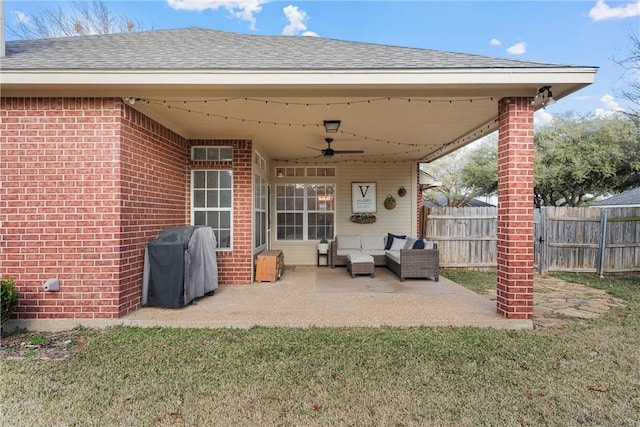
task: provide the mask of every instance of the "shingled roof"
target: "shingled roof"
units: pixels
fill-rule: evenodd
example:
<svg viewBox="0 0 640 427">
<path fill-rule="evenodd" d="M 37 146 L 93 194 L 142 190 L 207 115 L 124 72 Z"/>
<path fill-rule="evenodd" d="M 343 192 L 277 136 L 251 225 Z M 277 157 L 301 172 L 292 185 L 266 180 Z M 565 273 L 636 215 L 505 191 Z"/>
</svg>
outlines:
<svg viewBox="0 0 640 427">
<path fill-rule="evenodd" d="M 572 66 L 513 60 L 466 54 L 311 37 L 248 35 L 191 27 L 193 28 L 47 39 L 8 41 L 6 45 L 6 57 L 2 59 L 2 69 L 7 70 L 354 70 L 461 69 L 566 68 Z"/>
<path fill-rule="evenodd" d="M 598 202 L 591 205 L 597 207 L 622 206 L 640 206 L 640 187 L 636 187 L 636 188 L 628 190 L 604 200 Z"/>
</svg>

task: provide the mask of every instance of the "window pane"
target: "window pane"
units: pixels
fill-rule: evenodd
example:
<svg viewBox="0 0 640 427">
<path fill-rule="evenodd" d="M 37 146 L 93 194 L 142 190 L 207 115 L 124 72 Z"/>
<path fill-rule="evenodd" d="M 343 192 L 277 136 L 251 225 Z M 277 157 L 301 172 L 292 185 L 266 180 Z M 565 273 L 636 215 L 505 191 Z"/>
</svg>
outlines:
<svg viewBox="0 0 640 427">
<path fill-rule="evenodd" d="M 193 187 L 196 188 L 205 188 L 205 180 L 206 172 L 204 171 L 194 171 L 193 174 Z"/>
<path fill-rule="evenodd" d="M 207 215 L 207 225 L 216 229 L 220 228 L 219 219 L 219 212 L 208 212 Z"/>
<path fill-rule="evenodd" d="M 222 190 L 220 193 L 220 206 L 223 207 L 231 207 L 232 203 L 231 191 L 229 190 Z"/>
<path fill-rule="evenodd" d="M 207 207 L 217 207 L 219 206 L 218 201 L 218 191 L 216 190 L 208 190 L 207 193 Z"/>
<path fill-rule="evenodd" d="M 210 160 L 216 160 L 219 158 L 218 151 L 219 153 L 219 149 L 216 147 L 211 147 L 207 149 L 207 159 Z"/>
<path fill-rule="evenodd" d="M 231 213 L 228 211 L 222 211 L 219 213 L 220 223 L 220 228 L 226 228 L 230 229 L 231 227 Z"/>
<path fill-rule="evenodd" d="M 233 160 L 233 148 L 231 147 L 221 147 L 220 150 L 220 154 L 219 156 L 220 160 Z"/>
<path fill-rule="evenodd" d="M 206 149 L 205 149 L 201 147 L 193 147 L 192 150 L 192 160 L 197 161 L 207 160 L 206 159 Z"/>
<path fill-rule="evenodd" d="M 202 211 L 197 211 L 195 212 L 194 213 L 194 225 L 207 225 L 207 222 L 206 213 Z"/>
<path fill-rule="evenodd" d="M 207 174 L 207 187 L 210 188 L 218 188 L 218 171 L 208 171 Z"/>
<path fill-rule="evenodd" d="M 309 197 L 308 200 L 307 209 L 310 210 L 316 210 L 318 209 L 317 202 L 315 197 Z"/>
<path fill-rule="evenodd" d="M 219 247 L 227 248 L 231 247 L 231 240 L 230 231 L 228 230 L 220 230 L 219 232 L 220 238 L 219 243 Z"/>
<path fill-rule="evenodd" d="M 193 193 L 193 198 L 194 196 L 193 202 L 193 206 L 197 208 L 200 208 L 205 207 L 205 191 L 203 190 L 194 190 Z"/>
<path fill-rule="evenodd" d="M 232 189 L 232 172 L 230 171 L 220 171 L 220 188 Z"/>
</svg>

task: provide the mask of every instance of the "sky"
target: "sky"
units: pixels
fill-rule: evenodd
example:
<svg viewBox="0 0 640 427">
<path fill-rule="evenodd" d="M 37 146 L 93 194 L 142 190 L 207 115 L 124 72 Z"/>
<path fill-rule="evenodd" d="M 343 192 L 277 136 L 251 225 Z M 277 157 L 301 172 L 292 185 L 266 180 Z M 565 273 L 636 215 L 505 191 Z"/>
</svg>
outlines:
<svg viewBox="0 0 640 427">
<path fill-rule="evenodd" d="M 629 109 L 630 105 L 620 94 L 631 79 L 640 79 L 638 75 L 625 74 L 623 68 L 614 61 L 630 56 L 633 36 L 640 37 L 640 0 L 592 0 L 520 1 L 516 0 L 438 1 L 376 1 L 224 0 L 155 0 L 121 1 L 102 0 L 111 10 L 134 20 L 145 30 L 180 28 L 193 26 L 240 33 L 265 35 L 309 36 L 448 51 L 530 61 L 552 62 L 558 64 L 599 67 L 595 83 L 536 113 L 536 124 L 542 124 L 561 114 L 574 113 L 582 115 L 607 114 L 612 111 Z M 33 12 L 43 7 L 70 7 L 70 2 L 49 1 L 45 2 L 5 0 L 5 20 L 8 27 L 20 21 L 28 26 Z"/>
</svg>

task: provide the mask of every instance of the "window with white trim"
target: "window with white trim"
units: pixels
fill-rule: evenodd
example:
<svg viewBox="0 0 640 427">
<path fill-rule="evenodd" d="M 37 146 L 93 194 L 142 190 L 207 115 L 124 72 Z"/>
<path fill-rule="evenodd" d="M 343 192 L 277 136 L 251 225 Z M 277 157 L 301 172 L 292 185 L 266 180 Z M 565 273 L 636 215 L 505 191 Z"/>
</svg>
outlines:
<svg viewBox="0 0 640 427">
<path fill-rule="evenodd" d="M 213 228 L 219 249 L 231 249 L 233 229 L 232 225 L 233 183 L 233 175 L 231 170 L 192 170 L 191 183 L 191 212 L 193 225 L 205 225 Z"/>
<path fill-rule="evenodd" d="M 267 241 L 267 229 L 268 225 L 267 221 L 268 189 L 267 180 L 256 172 L 254 175 L 254 248 L 258 249 L 264 246 L 266 247 Z"/>
<path fill-rule="evenodd" d="M 233 161 L 233 147 L 229 146 L 193 146 L 191 149 L 191 161 Z"/>
<path fill-rule="evenodd" d="M 323 238 L 332 239 L 334 235 L 335 225 L 335 184 L 276 184 L 276 235 L 278 240 L 298 241 L 319 240 Z"/>
</svg>

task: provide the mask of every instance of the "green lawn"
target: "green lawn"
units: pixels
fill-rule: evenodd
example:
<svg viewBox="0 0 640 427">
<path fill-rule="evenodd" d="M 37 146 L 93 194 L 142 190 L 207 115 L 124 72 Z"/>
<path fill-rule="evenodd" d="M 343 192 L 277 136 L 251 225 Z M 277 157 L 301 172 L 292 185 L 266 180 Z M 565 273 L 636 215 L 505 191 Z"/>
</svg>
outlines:
<svg viewBox="0 0 640 427">
<path fill-rule="evenodd" d="M 3 425 L 98 425 L 102 426 L 209 425 L 356 425 L 472 425 L 638 425 L 640 406 L 640 286 L 637 279 L 606 281 L 595 279 L 593 285 L 614 291 L 629 301 L 627 308 L 614 310 L 601 319 L 559 328 L 513 331 L 472 328 L 274 328 L 190 330 L 159 328 L 145 329 L 122 327 L 110 328 L 101 333 L 94 332 L 86 347 L 64 361 L 0 360 Z M 585 280 L 581 275 L 571 280 Z"/>
</svg>

